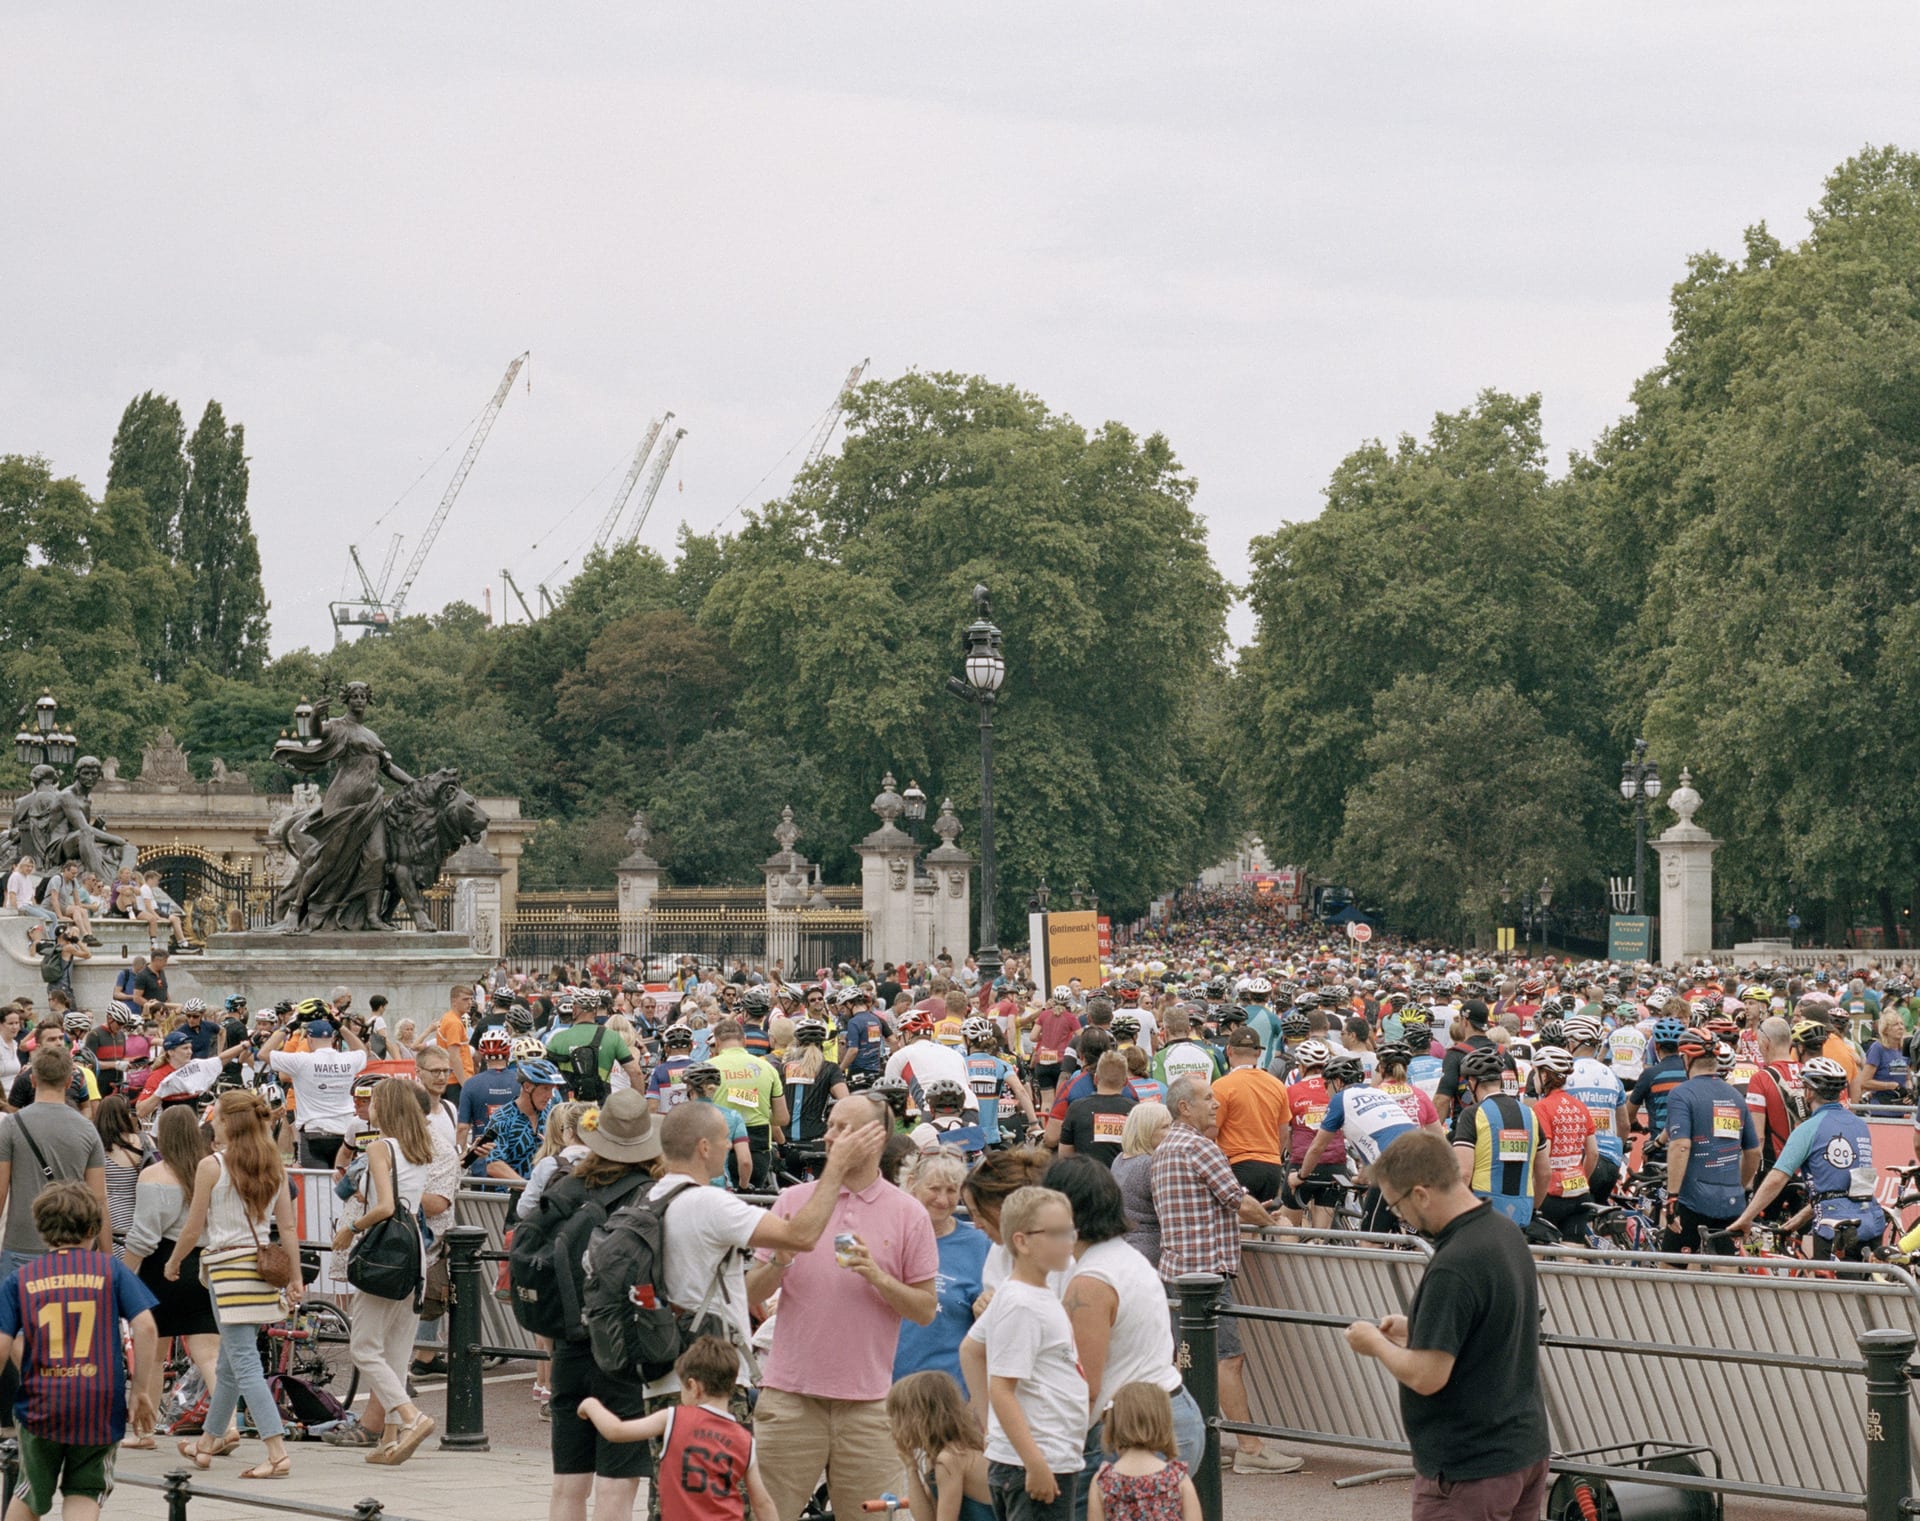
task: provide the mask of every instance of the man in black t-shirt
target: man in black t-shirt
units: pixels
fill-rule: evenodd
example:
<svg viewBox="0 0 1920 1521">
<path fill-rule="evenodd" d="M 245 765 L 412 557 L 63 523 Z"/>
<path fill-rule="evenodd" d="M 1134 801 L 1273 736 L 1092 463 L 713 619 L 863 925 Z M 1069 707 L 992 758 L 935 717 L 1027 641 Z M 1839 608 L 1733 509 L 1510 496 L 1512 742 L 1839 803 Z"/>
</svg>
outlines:
<svg viewBox="0 0 1920 1521">
<path fill-rule="evenodd" d="M 1116 1049 L 1101 1054 L 1095 1070 L 1095 1092 L 1069 1104 L 1060 1132 L 1061 1156 L 1088 1155 L 1110 1167 L 1120 1154 L 1125 1118 L 1137 1101 L 1127 1093 L 1129 1074 L 1125 1059 Z"/>
<path fill-rule="evenodd" d="M 1451 1150 L 1441 1137 L 1418 1130 L 1393 1141 L 1369 1169 L 1384 1202 L 1409 1228 L 1431 1237 L 1434 1249 L 1408 1315 L 1350 1324 L 1344 1335 L 1354 1353 L 1378 1359 L 1401 1385 L 1400 1405 L 1414 1464 L 1413 1514 L 1486 1517 L 1490 1521 L 1538 1521 L 1545 1506 L 1549 1444 L 1539 1361 L 1539 1297 L 1536 1271 L 1523 1232 L 1466 1188 Z"/>
<path fill-rule="evenodd" d="M 1483 1001 L 1475 999 L 1464 1003 L 1462 1014 L 1467 1026 L 1467 1033 L 1464 1040 L 1450 1045 L 1444 1054 L 1441 1077 L 1433 1097 L 1440 1120 L 1450 1122 L 1459 1103 L 1461 1085 L 1460 1064 L 1470 1050 L 1492 1048 L 1493 1043 L 1487 1033 L 1491 1012 Z"/>
<path fill-rule="evenodd" d="M 135 973 L 132 982 L 132 989 L 142 1010 L 153 1008 L 157 1012 L 158 1006 L 170 1002 L 166 972 L 169 959 L 168 951 L 160 947 L 150 952 L 146 968 Z"/>
</svg>

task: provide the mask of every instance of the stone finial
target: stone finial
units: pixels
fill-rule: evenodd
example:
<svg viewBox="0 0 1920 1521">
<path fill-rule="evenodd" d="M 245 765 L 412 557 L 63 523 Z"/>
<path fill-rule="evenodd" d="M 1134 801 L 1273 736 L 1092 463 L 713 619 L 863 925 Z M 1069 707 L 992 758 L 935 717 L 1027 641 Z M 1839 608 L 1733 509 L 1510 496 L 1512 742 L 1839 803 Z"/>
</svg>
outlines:
<svg viewBox="0 0 1920 1521">
<path fill-rule="evenodd" d="M 793 811 L 790 805 L 785 805 L 781 812 L 780 821 L 773 834 L 782 851 L 791 853 L 797 840 L 801 837 L 801 832 L 795 823 Z"/>
<path fill-rule="evenodd" d="M 940 811 L 932 827 L 935 834 L 939 836 L 945 846 L 953 846 L 962 831 L 962 825 L 954 809 L 951 797 L 943 797 Z"/>
<path fill-rule="evenodd" d="M 1691 785 L 1690 769 L 1683 767 L 1679 785 L 1668 797 L 1668 805 L 1678 817 L 1682 825 L 1692 825 L 1694 814 L 1702 804 L 1702 797 Z"/>
<path fill-rule="evenodd" d="M 903 814 L 906 800 L 896 791 L 896 779 L 890 771 L 883 778 L 881 792 L 874 798 L 871 808 L 886 825 L 890 825 Z"/>
</svg>

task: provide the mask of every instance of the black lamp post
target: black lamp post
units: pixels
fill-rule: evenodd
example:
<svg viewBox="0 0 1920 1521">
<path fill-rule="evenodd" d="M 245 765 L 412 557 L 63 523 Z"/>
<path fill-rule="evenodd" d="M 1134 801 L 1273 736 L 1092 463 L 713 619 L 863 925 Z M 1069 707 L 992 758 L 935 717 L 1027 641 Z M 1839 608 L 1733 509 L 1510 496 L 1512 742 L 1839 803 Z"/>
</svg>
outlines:
<svg viewBox="0 0 1920 1521">
<path fill-rule="evenodd" d="M 1043 875 L 1029 897 L 1028 904 L 1029 913 L 1046 914 L 1052 893 Z"/>
<path fill-rule="evenodd" d="M 58 702 L 44 689 L 34 705 L 34 726 L 31 730 L 24 727 L 15 735 L 16 757 L 20 765 L 30 768 L 42 764 L 60 767 L 71 765 L 75 757 L 78 738 L 58 728 Z"/>
<path fill-rule="evenodd" d="M 1643 890 L 1648 803 L 1660 796 L 1661 782 L 1656 764 L 1647 759 L 1647 742 L 1640 737 L 1633 741 L 1633 756 L 1623 762 L 1619 793 L 1634 807 L 1636 837 L 1632 912 L 1639 915 L 1645 912 Z"/>
<path fill-rule="evenodd" d="M 919 853 L 918 825 L 926 819 L 927 797 L 914 780 L 910 780 L 908 787 L 901 795 L 903 805 L 902 814 L 907 823 L 907 832 L 915 847 L 913 870 L 916 877 L 924 876 L 925 868 Z"/>
<path fill-rule="evenodd" d="M 1553 895 L 1553 889 L 1550 878 L 1544 876 L 1537 891 L 1538 909 L 1538 920 L 1540 927 L 1542 951 L 1543 956 L 1549 948 L 1547 938 L 1548 911 Z"/>
<path fill-rule="evenodd" d="M 977 616 L 965 631 L 965 678 L 949 677 L 948 687 L 955 695 L 976 705 L 979 713 L 982 777 L 980 841 L 981 857 L 981 883 L 977 962 L 983 984 L 990 987 L 1000 974 L 1001 956 L 998 948 L 995 914 L 996 862 L 993 829 L 992 774 L 992 720 L 996 695 L 1004 681 L 1005 663 L 1001 647 L 1001 631 L 990 620 L 989 592 L 984 585 L 975 585 L 973 596 Z"/>
</svg>

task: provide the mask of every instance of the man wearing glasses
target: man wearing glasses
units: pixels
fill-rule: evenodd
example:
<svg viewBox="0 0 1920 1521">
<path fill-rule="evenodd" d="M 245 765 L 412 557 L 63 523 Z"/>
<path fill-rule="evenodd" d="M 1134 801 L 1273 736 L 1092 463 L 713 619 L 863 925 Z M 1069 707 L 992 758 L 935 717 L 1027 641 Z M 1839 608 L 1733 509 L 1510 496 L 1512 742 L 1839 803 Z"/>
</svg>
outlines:
<svg viewBox="0 0 1920 1521">
<path fill-rule="evenodd" d="M 1451 1148 L 1441 1136 L 1420 1132 L 1398 1137 L 1371 1166 L 1372 1177 L 1388 1209 L 1434 1246 L 1408 1315 L 1350 1324 L 1344 1335 L 1354 1353 L 1379 1360 L 1401 1385 L 1400 1403 L 1415 1468 L 1411 1513 L 1415 1521 L 1537 1521 L 1545 1504 L 1549 1440 L 1539 1373 L 1539 1296 L 1534 1264 L 1521 1228 L 1474 1194 L 1462 1180 Z"/>
</svg>

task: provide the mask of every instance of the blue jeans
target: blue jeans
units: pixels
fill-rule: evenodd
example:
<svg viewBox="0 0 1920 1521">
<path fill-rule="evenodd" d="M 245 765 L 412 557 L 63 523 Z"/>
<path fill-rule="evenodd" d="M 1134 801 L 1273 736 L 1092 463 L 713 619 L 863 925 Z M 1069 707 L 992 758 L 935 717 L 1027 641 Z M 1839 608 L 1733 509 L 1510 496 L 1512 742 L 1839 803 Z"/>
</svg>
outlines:
<svg viewBox="0 0 1920 1521">
<path fill-rule="evenodd" d="M 1206 1429 L 1202 1413 L 1190 1392 L 1183 1385 L 1170 1393 L 1177 1452 L 1161 1455 L 1167 1459 L 1178 1458 L 1192 1475 L 1197 1470 L 1204 1451 Z M 1075 1480 L 1073 1500 L 1073 1521 L 1086 1521 L 1088 1498 L 1098 1469 L 1105 1458 L 1102 1448 L 1103 1422 L 1097 1421 L 1089 1429 L 1085 1440 L 1083 1469 Z"/>
<path fill-rule="evenodd" d="M 219 1355 L 215 1381 L 202 1429 L 216 1441 L 224 1436 L 242 1398 L 255 1429 L 263 1439 L 283 1436 L 284 1425 L 266 1377 L 258 1348 L 258 1325 L 251 1323 L 231 1323 L 221 1320 L 219 1324 Z"/>
</svg>

